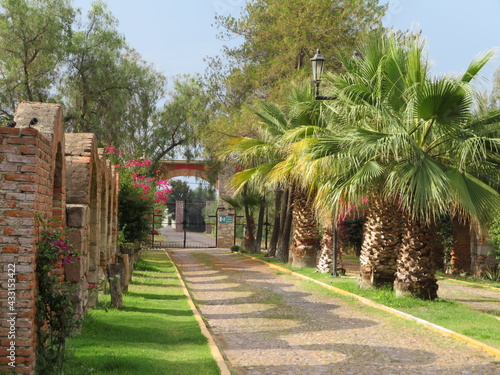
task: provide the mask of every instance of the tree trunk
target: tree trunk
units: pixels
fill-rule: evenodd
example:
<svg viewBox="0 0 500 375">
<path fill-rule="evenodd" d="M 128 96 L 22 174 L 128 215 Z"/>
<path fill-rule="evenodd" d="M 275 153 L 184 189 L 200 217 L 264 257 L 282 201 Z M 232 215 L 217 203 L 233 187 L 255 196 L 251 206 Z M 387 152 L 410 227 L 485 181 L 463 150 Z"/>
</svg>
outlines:
<svg viewBox="0 0 500 375">
<path fill-rule="evenodd" d="M 244 206 L 245 218 L 246 222 L 245 231 L 245 249 L 252 252 L 255 247 L 255 225 L 253 217 L 251 214 L 249 205 L 246 198 L 247 194 L 247 189 L 246 185 L 243 189 Z"/>
<path fill-rule="evenodd" d="M 280 227 L 281 227 L 279 240 L 278 241 L 276 253 L 276 260 L 283 262 L 287 262 L 289 259 L 289 253 L 290 241 L 292 225 L 292 197 L 293 189 L 288 187 L 283 195 L 283 204 L 281 219 Z"/>
<path fill-rule="evenodd" d="M 451 220 L 455 242 L 450 250 L 451 262 L 451 270 L 448 271 L 453 274 L 457 274 L 465 272 L 470 272 L 471 264 L 471 242 L 470 227 L 467 222 L 460 221 L 457 217 L 453 217 Z"/>
<path fill-rule="evenodd" d="M 333 272 L 333 249 L 334 233 L 334 229 L 332 221 L 328 221 L 323 228 L 321 243 L 321 249 L 319 257 L 317 264 L 317 271 L 324 274 Z M 337 235 L 337 269 L 343 269 L 342 256 L 342 250 L 341 250 L 339 237 Z"/>
<path fill-rule="evenodd" d="M 397 296 L 404 296 L 411 295 L 421 299 L 432 300 L 437 298 L 438 285 L 435 276 L 435 266 L 433 253 L 440 245 L 436 240 L 435 231 L 434 229 L 416 220 L 406 218 L 404 226 L 402 243 L 399 257 L 397 263 L 397 269 L 396 278 L 394 282 L 394 288 Z"/>
<path fill-rule="evenodd" d="M 273 231 L 269 247 L 268 256 L 272 257 L 276 256 L 276 249 L 278 241 L 280 234 L 280 220 L 282 213 L 281 207 L 284 205 L 282 201 L 283 194 L 283 190 L 277 189 L 275 192 L 275 213 L 273 227 Z"/>
<path fill-rule="evenodd" d="M 312 206 L 305 191 L 300 189 L 295 189 L 293 196 L 293 227 L 292 250 L 292 260 L 291 265 L 294 267 L 316 267 L 316 258 L 320 248 L 318 225 Z"/>
<path fill-rule="evenodd" d="M 366 215 L 366 219 L 363 228 L 363 242 L 360 257 L 360 269 L 359 286 L 363 289 L 367 289 L 393 283 L 395 278 L 395 274 L 397 267 L 396 263 L 401 242 L 402 219 L 400 209 L 394 204 L 386 202 L 379 198 L 373 197 L 369 200 Z"/>
<path fill-rule="evenodd" d="M 257 229 L 256 238 L 255 242 L 254 253 L 260 253 L 261 246 L 263 233 L 264 219 L 265 212 L 266 206 L 266 201 L 265 196 L 261 196 L 259 211 L 258 218 Z"/>
</svg>

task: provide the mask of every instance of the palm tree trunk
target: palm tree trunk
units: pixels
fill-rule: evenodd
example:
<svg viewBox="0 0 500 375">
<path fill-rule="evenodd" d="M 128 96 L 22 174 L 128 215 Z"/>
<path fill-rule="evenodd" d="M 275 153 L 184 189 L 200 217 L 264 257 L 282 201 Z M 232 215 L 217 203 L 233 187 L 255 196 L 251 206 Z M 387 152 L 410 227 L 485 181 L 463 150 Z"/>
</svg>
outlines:
<svg viewBox="0 0 500 375">
<path fill-rule="evenodd" d="M 291 265 L 294 267 L 315 267 L 320 245 L 318 229 L 318 223 L 306 192 L 297 188 L 294 192 L 293 207 L 293 222 L 292 257 Z"/>
<path fill-rule="evenodd" d="M 289 252 L 290 242 L 292 223 L 292 199 L 293 189 L 291 187 L 286 189 L 283 198 L 286 203 L 285 207 L 282 210 L 281 226 L 280 235 L 278 242 L 276 253 L 276 258 L 278 261 L 287 262 L 289 259 Z"/>
<path fill-rule="evenodd" d="M 255 247 L 255 224 L 254 219 L 250 211 L 250 208 L 246 199 L 245 198 L 247 194 L 247 189 L 246 184 L 243 189 L 244 203 L 244 208 L 246 224 L 245 229 L 245 249 L 250 250 L 248 251 L 253 251 Z"/>
<path fill-rule="evenodd" d="M 394 203 L 384 202 L 381 198 L 373 197 L 369 200 L 363 231 L 363 242 L 360 257 L 360 271 L 359 286 L 363 289 L 367 289 L 393 283 L 395 278 L 395 273 L 397 269 L 396 263 L 399 249 L 401 242 L 401 234 L 402 220 L 399 208 Z"/>
<path fill-rule="evenodd" d="M 264 219 L 264 218 L 266 206 L 266 201 L 265 196 L 261 196 L 259 211 L 258 216 L 257 228 L 255 244 L 254 251 L 252 252 L 256 253 L 260 253 L 263 233 Z"/>
<path fill-rule="evenodd" d="M 434 228 L 427 225 L 417 220 L 406 218 L 405 221 L 401 249 L 397 264 L 398 265 L 394 287 L 397 296 L 404 296 L 411 295 L 418 298 L 432 300 L 437 298 L 438 285 L 435 276 L 435 270 L 434 253 L 439 246 L 439 242 L 436 239 Z"/>
<path fill-rule="evenodd" d="M 334 233 L 334 229 L 332 221 L 330 221 L 324 224 L 321 241 L 321 248 L 319 257 L 318 262 L 316 267 L 318 272 L 324 274 L 328 273 L 333 272 L 333 253 Z M 340 245 L 339 237 L 337 235 L 337 269 L 343 269 L 342 257 L 342 253 Z"/>
<path fill-rule="evenodd" d="M 284 205 L 286 208 L 286 200 L 284 204 L 282 201 L 283 194 L 283 190 L 277 189 L 275 192 L 275 213 L 274 220 L 272 238 L 271 236 L 270 242 L 268 256 L 273 257 L 276 255 L 276 249 L 278 241 L 280 234 L 280 219 L 284 211 L 281 209 Z"/>
</svg>

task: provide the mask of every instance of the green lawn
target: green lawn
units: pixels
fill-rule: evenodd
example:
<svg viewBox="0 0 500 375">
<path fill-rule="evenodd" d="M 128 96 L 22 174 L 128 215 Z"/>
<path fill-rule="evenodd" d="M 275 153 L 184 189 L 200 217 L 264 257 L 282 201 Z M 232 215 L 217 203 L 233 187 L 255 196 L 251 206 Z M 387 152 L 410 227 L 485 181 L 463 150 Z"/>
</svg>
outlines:
<svg viewBox="0 0 500 375">
<path fill-rule="evenodd" d="M 128 292 L 123 295 L 124 308 L 120 311 L 109 307 L 110 295 L 100 295 L 99 308 L 88 313 L 81 333 L 71 338 L 68 343 L 69 354 L 65 374 L 71 375 L 94 374 L 125 374 L 206 375 L 219 374 L 218 366 L 210 353 L 206 338 L 202 335 L 175 273 L 175 269 L 163 252 L 145 252 L 139 264 L 140 270 L 136 270 Z"/>
<path fill-rule="evenodd" d="M 295 268 L 279 262 L 272 258 L 265 257 L 261 254 L 252 254 L 250 255 L 267 262 L 273 263 L 303 275 L 352 293 L 362 296 L 379 303 L 388 306 L 462 334 L 500 350 L 500 326 L 498 316 L 469 309 L 464 305 L 454 301 L 439 299 L 432 301 L 425 301 L 411 297 L 395 297 L 394 292 L 388 288 L 384 289 L 362 290 L 357 287 L 357 278 L 333 278 L 328 274 L 320 274 L 315 272 L 315 268 Z M 319 285 L 310 287 L 317 289 L 323 288 Z M 325 293 L 333 293 L 325 289 Z"/>
</svg>

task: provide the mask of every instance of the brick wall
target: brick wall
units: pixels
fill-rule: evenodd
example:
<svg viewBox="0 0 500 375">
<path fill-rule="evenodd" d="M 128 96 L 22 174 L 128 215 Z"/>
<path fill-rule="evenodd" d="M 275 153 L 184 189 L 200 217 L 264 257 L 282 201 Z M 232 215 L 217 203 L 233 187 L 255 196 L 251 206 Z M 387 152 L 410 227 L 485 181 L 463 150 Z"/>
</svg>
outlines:
<svg viewBox="0 0 500 375">
<path fill-rule="evenodd" d="M 17 373 L 28 374 L 33 373 L 37 339 L 35 316 L 36 287 L 35 266 L 39 228 L 37 216 L 47 220 L 52 216 L 53 184 L 53 166 L 50 161 L 51 157 L 52 142 L 35 129 L 23 128 L 0 128 L 0 262 L 1 266 L 0 281 L 2 287 L 0 291 L 0 328 L 0 371 L 12 369 L 13 364 Z"/>
<path fill-rule="evenodd" d="M 35 315 L 37 290 L 36 273 L 36 254 L 41 228 L 40 221 L 57 220 L 52 226 L 72 229 L 69 233 L 70 240 L 83 255 L 80 262 L 55 270 L 62 280 L 74 282 L 78 287 L 72 299 L 76 312 L 81 313 L 88 303 L 88 282 L 104 277 L 102 267 L 113 261 L 118 233 L 118 205 L 119 175 L 98 152 L 95 134 L 65 134 L 61 106 L 56 104 L 34 103 L 24 103 L 19 105 L 15 118 L 16 128 L 0 127 L 0 363 L 0 372 L 13 372 L 24 374 L 34 374 L 36 359 L 37 340 Z M 33 118 L 37 119 L 36 125 L 29 125 Z"/>
</svg>

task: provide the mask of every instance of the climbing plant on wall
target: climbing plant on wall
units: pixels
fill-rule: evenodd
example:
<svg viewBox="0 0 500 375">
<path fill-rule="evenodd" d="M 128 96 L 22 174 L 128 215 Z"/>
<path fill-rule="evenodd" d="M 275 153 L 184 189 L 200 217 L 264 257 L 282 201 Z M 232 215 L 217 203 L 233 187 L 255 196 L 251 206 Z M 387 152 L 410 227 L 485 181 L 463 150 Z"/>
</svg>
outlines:
<svg viewBox="0 0 500 375">
<path fill-rule="evenodd" d="M 38 248 L 36 264 L 36 269 L 39 292 L 38 294 L 36 315 L 38 339 L 37 375 L 60 374 L 65 355 L 65 340 L 80 323 L 82 316 L 75 313 L 70 298 L 73 293 L 75 285 L 69 282 L 60 282 L 58 270 L 63 270 L 64 264 L 80 261 L 80 254 L 74 250 L 72 245 L 68 240 L 65 233 L 58 230 L 54 230 L 48 225 L 42 221 L 44 228 L 41 234 L 41 239 L 38 243 Z"/>
<path fill-rule="evenodd" d="M 147 176 L 146 172 L 151 164 L 151 160 L 136 158 L 117 149 L 111 145 L 106 145 L 105 152 L 118 170 L 119 168 L 120 178 L 119 211 L 119 228 L 126 242 L 145 241 L 151 234 L 151 220 L 150 216 L 154 211 L 156 216 L 159 212 L 163 212 L 165 206 L 168 198 L 168 194 L 172 191 L 167 181 Z"/>
</svg>

